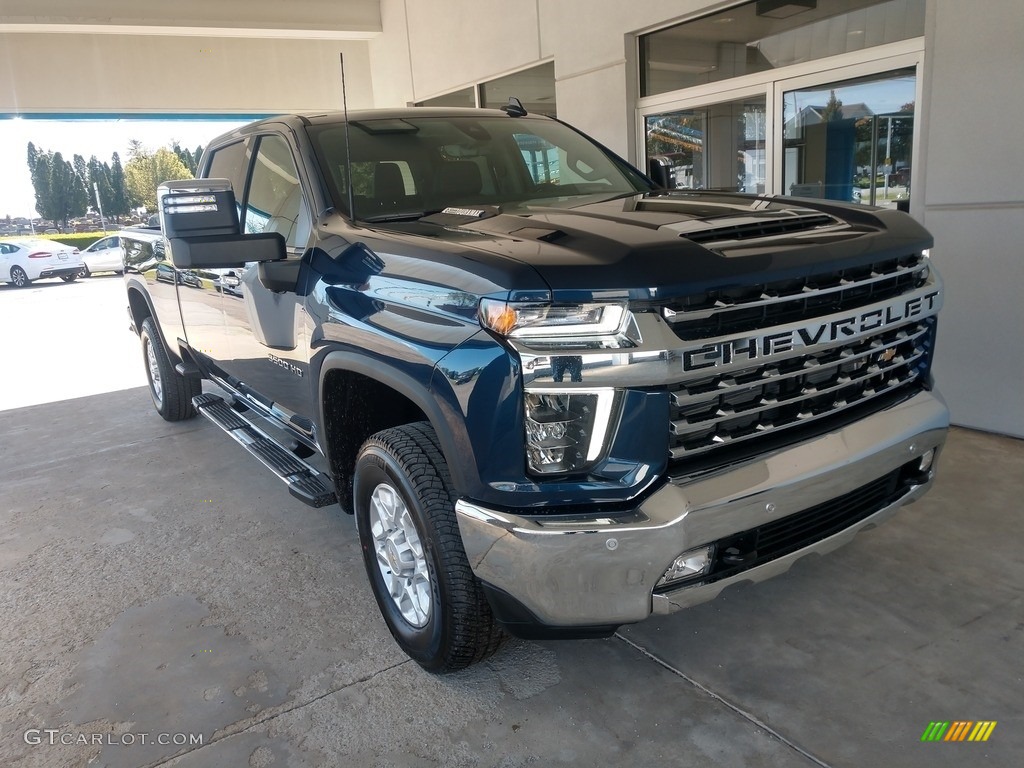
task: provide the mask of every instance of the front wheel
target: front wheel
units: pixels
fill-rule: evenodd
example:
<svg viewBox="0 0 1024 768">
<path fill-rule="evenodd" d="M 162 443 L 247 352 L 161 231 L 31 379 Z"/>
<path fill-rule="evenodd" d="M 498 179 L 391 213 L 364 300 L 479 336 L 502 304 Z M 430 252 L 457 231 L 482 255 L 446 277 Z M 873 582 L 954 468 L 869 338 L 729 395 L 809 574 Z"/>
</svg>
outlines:
<svg viewBox="0 0 1024 768">
<path fill-rule="evenodd" d="M 356 461 L 354 480 L 354 508 L 365 565 L 378 606 L 395 640 L 410 657 L 429 671 L 443 673 L 462 669 L 493 654 L 506 636 L 495 622 L 480 584 L 472 572 L 460 536 L 454 509 L 455 499 L 448 468 L 431 425 L 418 422 L 378 432 L 363 444 Z"/>
<path fill-rule="evenodd" d="M 192 404 L 192 397 L 201 394 L 202 388 L 200 379 L 184 377 L 175 370 L 165 350 L 152 318 L 148 316 L 141 324 L 140 336 L 150 393 L 156 410 L 166 421 L 178 421 L 194 417 L 196 412 Z"/>
</svg>

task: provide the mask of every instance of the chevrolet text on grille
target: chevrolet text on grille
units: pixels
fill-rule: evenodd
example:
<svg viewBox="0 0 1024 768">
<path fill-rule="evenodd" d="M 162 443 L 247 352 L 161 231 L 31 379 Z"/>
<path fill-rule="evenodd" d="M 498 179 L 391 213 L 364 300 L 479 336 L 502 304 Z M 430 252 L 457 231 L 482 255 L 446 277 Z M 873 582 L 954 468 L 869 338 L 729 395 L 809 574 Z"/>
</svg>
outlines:
<svg viewBox="0 0 1024 768">
<path fill-rule="evenodd" d="M 682 356 L 684 372 L 730 364 L 741 358 L 751 360 L 786 353 L 800 347 L 811 347 L 823 343 L 841 341 L 919 317 L 937 310 L 936 300 L 941 293 L 938 290 L 826 322 L 810 323 L 802 327 L 773 333 L 719 342 L 706 343 L 697 348 L 684 350 Z"/>
</svg>

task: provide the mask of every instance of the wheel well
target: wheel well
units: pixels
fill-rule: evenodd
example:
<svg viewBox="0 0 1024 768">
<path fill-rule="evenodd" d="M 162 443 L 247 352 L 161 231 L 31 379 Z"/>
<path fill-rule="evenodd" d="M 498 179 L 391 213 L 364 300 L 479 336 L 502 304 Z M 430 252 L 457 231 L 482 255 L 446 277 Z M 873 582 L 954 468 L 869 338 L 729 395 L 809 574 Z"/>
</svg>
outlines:
<svg viewBox="0 0 1024 768">
<path fill-rule="evenodd" d="M 151 312 L 147 303 L 141 292 L 135 289 L 128 289 L 128 295 L 129 305 L 135 327 L 137 330 L 141 329 L 141 324 L 145 318 L 151 316 Z"/>
<path fill-rule="evenodd" d="M 346 512 L 352 513 L 352 474 L 358 450 L 369 436 L 384 429 L 427 419 L 426 415 L 412 400 L 386 384 L 356 372 L 332 369 L 324 378 L 322 389 L 324 424 L 327 451 L 341 506 Z"/>
</svg>

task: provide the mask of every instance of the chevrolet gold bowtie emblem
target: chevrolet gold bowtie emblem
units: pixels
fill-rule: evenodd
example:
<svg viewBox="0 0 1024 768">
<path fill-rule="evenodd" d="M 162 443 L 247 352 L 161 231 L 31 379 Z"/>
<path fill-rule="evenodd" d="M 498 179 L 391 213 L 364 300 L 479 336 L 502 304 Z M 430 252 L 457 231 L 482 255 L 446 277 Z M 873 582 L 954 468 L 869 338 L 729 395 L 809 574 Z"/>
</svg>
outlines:
<svg viewBox="0 0 1024 768">
<path fill-rule="evenodd" d="M 893 348 L 889 348 L 882 352 L 879 356 L 879 362 L 883 363 L 887 363 L 891 361 L 895 358 L 896 354 L 896 350 Z"/>
</svg>

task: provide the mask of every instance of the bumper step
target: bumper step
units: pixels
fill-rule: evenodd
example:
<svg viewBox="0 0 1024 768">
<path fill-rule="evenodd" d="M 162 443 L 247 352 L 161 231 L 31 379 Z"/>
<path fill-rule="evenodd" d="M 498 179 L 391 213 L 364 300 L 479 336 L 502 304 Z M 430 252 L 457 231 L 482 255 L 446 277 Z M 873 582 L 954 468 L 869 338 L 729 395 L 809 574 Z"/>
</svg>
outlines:
<svg viewBox="0 0 1024 768">
<path fill-rule="evenodd" d="M 245 418 L 220 397 L 209 392 L 195 396 L 192 400 L 193 406 L 204 416 L 226 432 L 269 469 L 287 484 L 290 494 L 310 506 L 321 507 L 337 502 L 336 494 L 328 477 L 314 469 L 278 443 Z"/>
</svg>

